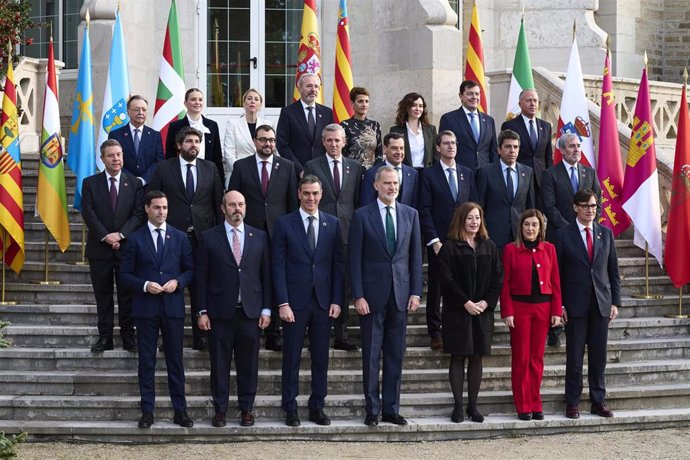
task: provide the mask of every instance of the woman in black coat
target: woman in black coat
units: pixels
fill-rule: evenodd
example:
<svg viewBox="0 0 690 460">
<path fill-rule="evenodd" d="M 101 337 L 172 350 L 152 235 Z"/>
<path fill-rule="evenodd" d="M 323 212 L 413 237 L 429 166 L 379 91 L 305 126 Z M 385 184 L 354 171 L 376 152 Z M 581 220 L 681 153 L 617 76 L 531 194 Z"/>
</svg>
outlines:
<svg viewBox="0 0 690 460">
<path fill-rule="evenodd" d="M 424 99 L 420 94 L 413 92 L 405 95 L 398 105 L 396 116 L 395 125 L 391 127 L 389 132 L 401 133 L 405 139 L 405 156 L 403 160 L 404 164 L 413 167 L 419 171 L 433 164 L 436 157 L 435 144 L 435 139 L 437 135 L 437 128 L 430 123 L 428 110 Z"/>
<path fill-rule="evenodd" d="M 477 399 L 482 377 L 482 356 L 490 354 L 494 323 L 494 312 L 501 290 L 503 274 L 502 267 L 496 246 L 489 238 L 484 222 L 482 207 L 475 203 L 467 202 L 456 208 L 447 237 L 439 253 L 439 274 L 441 291 L 443 298 L 442 323 L 443 352 L 451 354 L 449 373 L 450 382 L 456 405 L 450 419 L 457 424 L 464 419 L 462 411 L 465 360 L 467 361 L 468 397 L 467 415 L 475 422 L 482 422 L 484 418 L 477 408 Z"/>
</svg>

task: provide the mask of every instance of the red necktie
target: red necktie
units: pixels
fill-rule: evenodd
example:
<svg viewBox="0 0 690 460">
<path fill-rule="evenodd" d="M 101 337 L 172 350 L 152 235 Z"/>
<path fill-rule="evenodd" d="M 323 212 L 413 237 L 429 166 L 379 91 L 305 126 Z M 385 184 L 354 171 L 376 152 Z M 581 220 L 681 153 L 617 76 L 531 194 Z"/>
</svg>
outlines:
<svg viewBox="0 0 690 460">
<path fill-rule="evenodd" d="M 118 194 L 117 195 L 116 178 L 114 177 L 110 177 L 110 183 L 111 181 L 109 192 L 110 200 L 113 213 L 115 213 L 116 210 Z"/>
<path fill-rule="evenodd" d="M 333 162 L 333 176 L 334 188 L 336 196 L 339 196 L 341 190 L 340 183 L 340 177 L 339 166 L 338 168 L 339 161 L 335 160 Z"/>
<path fill-rule="evenodd" d="M 269 179 L 268 171 L 267 168 L 267 164 L 268 162 L 264 160 L 263 162 L 262 160 L 261 182 L 262 193 L 266 198 Z"/>
<path fill-rule="evenodd" d="M 591 231 L 591 229 L 587 227 L 585 228 L 586 234 L 586 239 L 588 257 L 590 262 L 590 264 L 593 260 L 593 241 Z"/>
</svg>

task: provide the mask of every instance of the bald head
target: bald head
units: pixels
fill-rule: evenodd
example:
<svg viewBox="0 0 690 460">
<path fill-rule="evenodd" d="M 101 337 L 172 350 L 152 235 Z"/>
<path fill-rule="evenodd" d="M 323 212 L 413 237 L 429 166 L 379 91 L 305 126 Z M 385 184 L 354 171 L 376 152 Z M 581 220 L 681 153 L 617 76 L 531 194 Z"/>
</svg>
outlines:
<svg viewBox="0 0 690 460">
<path fill-rule="evenodd" d="M 232 190 L 225 193 L 221 206 L 221 209 L 225 217 L 226 222 L 232 226 L 237 227 L 242 223 L 246 213 L 246 205 L 244 196 L 240 192 Z"/>
</svg>

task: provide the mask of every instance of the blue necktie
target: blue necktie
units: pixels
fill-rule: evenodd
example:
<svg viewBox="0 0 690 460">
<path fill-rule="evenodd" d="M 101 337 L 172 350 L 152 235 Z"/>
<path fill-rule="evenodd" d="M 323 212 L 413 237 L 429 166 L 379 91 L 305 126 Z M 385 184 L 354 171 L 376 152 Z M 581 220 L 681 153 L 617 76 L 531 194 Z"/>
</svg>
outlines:
<svg viewBox="0 0 690 460">
<path fill-rule="evenodd" d="M 506 178 L 507 196 L 510 202 L 512 202 L 514 198 L 514 185 L 512 177 L 512 168 L 508 167 L 510 168 L 506 168 Z"/>
<path fill-rule="evenodd" d="M 194 183 L 194 179 L 192 171 L 192 164 L 187 164 L 186 183 L 186 193 L 189 201 L 193 201 L 195 190 Z"/>
<path fill-rule="evenodd" d="M 312 251 L 315 250 L 316 242 L 315 231 L 313 223 L 316 217 L 312 216 L 308 216 L 309 224 L 308 222 L 307 235 L 307 239 L 310 247 Z"/>
<path fill-rule="evenodd" d="M 475 140 L 477 144 L 479 143 L 480 133 L 479 127 L 476 119 L 475 118 L 476 114 L 472 112 L 469 112 L 468 114 L 470 118 L 470 123 Z"/>
<path fill-rule="evenodd" d="M 134 142 L 135 155 L 138 156 L 140 143 L 140 132 L 139 128 L 134 129 L 133 144 Z"/>
<path fill-rule="evenodd" d="M 571 170 L 570 179 L 572 186 L 574 194 L 578 191 L 578 184 L 579 186 L 577 174 L 575 166 L 571 166 Z"/>
<path fill-rule="evenodd" d="M 162 257 L 164 244 L 164 240 L 162 236 L 162 229 L 158 228 L 154 230 L 157 232 L 156 247 L 156 252 L 159 264 L 162 260 Z"/>
<path fill-rule="evenodd" d="M 450 188 L 451 193 L 454 201 L 456 201 L 457 200 L 458 192 L 457 182 L 454 174 L 454 170 L 453 168 L 449 168 L 447 169 L 448 173 L 448 180 Z"/>
<path fill-rule="evenodd" d="M 538 142 L 538 140 L 533 120 L 529 120 L 529 134 L 532 147 L 533 151 L 536 151 Z"/>
</svg>

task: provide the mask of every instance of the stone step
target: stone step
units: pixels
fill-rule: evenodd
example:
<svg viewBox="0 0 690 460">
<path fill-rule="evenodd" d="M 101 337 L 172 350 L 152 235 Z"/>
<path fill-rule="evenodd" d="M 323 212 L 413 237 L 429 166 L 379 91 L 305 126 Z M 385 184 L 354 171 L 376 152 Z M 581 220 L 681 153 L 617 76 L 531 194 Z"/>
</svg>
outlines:
<svg viewBox="0 0 690 460">
<path fill-rule="evenodd" d="M 647 293 L 647 282 L 650 295 L 660 294 L 666 296 L 677 296 L 679 291 L 673 285 L 669 277 L 665 275 L 651 276 L 648 279 L 644 276 L 635 276 L 623 277 L 621 280 L 621 289 L 622 295 L 629 296 Z"/>
<path fill-rule="evenodd" d="M 634 276 L 643 277 L 645 276 L 645 260 L 644 256 L 640 257 L 621 257 L 619 254 L 618 259 L 619 270 L 622 277 Z M 649 276 L 658 276 L 665 275 L 665 272 L 663 268 L 659 266 L 658 262 L 654 258 L 650 258 L 649 263 Z"/>
<path fill-rule="evenodd" d="M 64 285 L 78 285 L 91 284 L 91 280 L 88 265 L 78 265 L 74 263 L 49 263 L 49 278 L 58 280 Z M 26 260 L 20 274 L 17 274 L 12 271 L 6 271 L 6 279 L 8 283 L 33 283 L 37 281 L 41 281 L 45 279 L 45 268 L 44 255 L 40 254 L 40 260 Z M 80 261 L 82 257 L 78 257 L 74 261 Z M 39 254 L 33 254 L 35 258 Z M 93 292 L 91 296 L 93 299 Z"/>
</svg>

